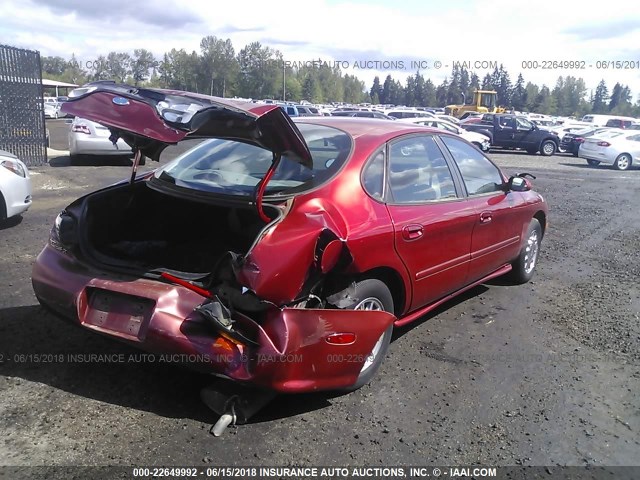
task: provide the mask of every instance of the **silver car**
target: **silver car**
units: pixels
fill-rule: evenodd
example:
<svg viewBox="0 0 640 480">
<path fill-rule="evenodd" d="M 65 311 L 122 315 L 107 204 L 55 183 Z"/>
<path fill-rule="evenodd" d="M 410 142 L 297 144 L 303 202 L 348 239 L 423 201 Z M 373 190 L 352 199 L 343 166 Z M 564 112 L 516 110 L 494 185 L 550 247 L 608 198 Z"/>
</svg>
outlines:
<svg viewBox="0 0 640 480">
<path fill-rule="evenodd" d="M 120 138 L 115 145 L 109 138 L 111 134 L 108 128 L 96 123 L 82 118 L 76 117 L 71 124 L 69 135 L 69 150 L 71 163 L 78 161 L 80 156 L 99 156 L 122 155 L 132 155 L 133 153 L 129 145 Z"/>
<path fill-rule="evenodd" d="M 586 138 L 584 142 L 579 146 L 578 156 L 587 160 L 589 165 L 596 166 L 601 163 L 613 165 L 617 170 L 628 170 L 631 166 L 640 163 L 640 132 L 631 130 L 612 129 L 592 137 Z"/>
</svg>

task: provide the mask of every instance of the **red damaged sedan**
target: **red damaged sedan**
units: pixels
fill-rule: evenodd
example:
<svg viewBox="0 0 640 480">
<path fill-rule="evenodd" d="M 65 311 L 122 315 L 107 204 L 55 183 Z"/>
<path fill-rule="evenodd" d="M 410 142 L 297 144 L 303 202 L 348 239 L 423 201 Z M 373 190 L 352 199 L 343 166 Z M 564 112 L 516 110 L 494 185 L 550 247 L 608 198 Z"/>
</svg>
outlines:
<svg viewBox="0 0 640 480">
<path fill-rule="evenodd" d="M 48 242 L 33 268 L 33 287 L 41 304 L 84 327 L 154 353 L 180 354 L 199 359 L 192 366 L 240 383 L 274 392 L 302 392 L 332 389 L 353 390 L 367 383 L 378 369 L 388 348 L 393 327 L 407 324 L 455 295 L 495 277 L 508 274 L 516 284 L 528 281 L 533 275 L 546 226 L 547 206 L 524 175 L 507 178 L 483 153 L 459 137 L 440 131 L 397 122 L 351 118 L 305 117 L 293 122 L 279 107 L 230 101 L 191 93 L 103 83 L 83 88 L 84 92 L 63 105 L 64 112 L 101 123 L 110 129 L 113 141 L 123 138 L 136 152 L 131 180 L 91 193 L 70 204 L 57 218 Z M 144 155 L 155 161 L 166 146 L 192 137 L 205 140 L 153 173 L 136 176 L 135 168 Z"/>
</svg>

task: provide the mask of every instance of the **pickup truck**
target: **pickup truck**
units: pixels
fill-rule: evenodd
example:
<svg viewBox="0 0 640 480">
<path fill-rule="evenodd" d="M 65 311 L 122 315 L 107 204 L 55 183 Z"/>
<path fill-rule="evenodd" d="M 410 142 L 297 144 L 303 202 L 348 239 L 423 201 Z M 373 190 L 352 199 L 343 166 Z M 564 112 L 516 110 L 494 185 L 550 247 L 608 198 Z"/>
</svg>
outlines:
<svg viewBox="0 0 640 480">
<path fill-rule="evenodd" d="M 555 133 L 539 128 L 526 118 L 511 114 L 496 114 L 479 123 L 460 124 L 466 130 L 480 133 L 489 137 L 492 147 L 500 147 L 524 149 L 531 154 L 539 153 L 544 156 L 552 156 L 558 149 L 561 140 Z"/>
</svg>

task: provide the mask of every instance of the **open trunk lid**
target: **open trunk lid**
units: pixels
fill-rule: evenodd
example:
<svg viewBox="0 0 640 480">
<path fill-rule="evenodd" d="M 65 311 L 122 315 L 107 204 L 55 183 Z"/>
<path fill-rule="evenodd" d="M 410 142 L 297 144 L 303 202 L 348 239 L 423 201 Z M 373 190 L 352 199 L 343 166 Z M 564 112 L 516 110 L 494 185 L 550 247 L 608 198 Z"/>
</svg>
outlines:
<svg viewBox="0 0 640 480">
<path fill-rule="evenodd" d="M 93 121 L 108 127 L 111 133 L 110 140 L 115 144 L 120 137 L 136 152 L 131 175 L 131 184 L 134 180 L 142 154 L 157 162 L 163 149 L 186 138 L 217 138 L 243 142 L 269 150 L 273 153 L 273 163 L 256 188 L 255 201 L 258 212 L 265 223 L 270 220 L 262 210 L 262 199 L 267 185 L 279 163 L 280 158 L 284 155 L 308 168 L 313 168 L 313 163 L 309 149 L 300 131 L 285 112 L 278 105 L 263 105 L 219 98 L 184 91 L 141 88 L 107 81 L 88 84 L 71 92 L 68 101 L 63 104 L 62 112 Z"/>
<path fill-rule="evenodd" d="M 232 100 L 175 90 L 141 88 L 112 82 L 93 82 L 71 92 L 69 100 L 62 105 L 62 112 L 97 122 L 108 127 L 115 137 L 121 137 L 136 150 L 156 161 L 165 147 L 187 138 L 216 138 L 234 140 L 251 144 L 271 151 L 276 156 L 286 155 L 307 167 L 312 168 L 311 155 L 305 141 L 297 127 L 278 105 L 264 105 Z"/>
</svg>

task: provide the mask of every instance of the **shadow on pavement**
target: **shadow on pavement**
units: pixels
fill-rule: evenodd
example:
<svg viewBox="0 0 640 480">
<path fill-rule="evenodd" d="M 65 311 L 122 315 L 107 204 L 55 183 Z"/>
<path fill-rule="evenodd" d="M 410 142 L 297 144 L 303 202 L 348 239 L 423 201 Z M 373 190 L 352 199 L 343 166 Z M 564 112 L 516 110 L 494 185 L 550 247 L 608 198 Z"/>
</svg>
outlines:
<svg viewBox="0 0 640 480">
<path fill-rule="evenodd" d="M 200 390 L 216 381 L 215 377 L 193 371 L 175 364 L 161 362 L 158 355 L 152 362 L 149 354 L 83 329 L 56 317 L 38 305 L 0 309 L 0 376 L 21 378 L 33 382 L 42 383 L 81 397 L 148 412 L 169 418 L 188 418 L 213 425 L 219 417 L 200 400 Z M 282 395 L 275 398 L 251 419 L 250 423 L 271 421 L 330 406 L 328 399 L 341 394 L 330 392 L 326 393 L 295 395 Z"/>
<path fill-rule="evenodd" d="M 52 167 L 88 166 L 96 167 L 103 166 L 122 166 L 131 167 L 132 163 L 131 155 L 95 156 L 82 156 L 74 157 L 73 162 L 69 154 L 49 159 L 49 165 Z"/>
<path fill-rule="evenodd" d="M 15 227 L 21 223 L 23 219 L 22 215 L 17 215 L 8 219 L 2 220 L 0 222 L 0 231 L 3 230 Z"/>
</svg>

